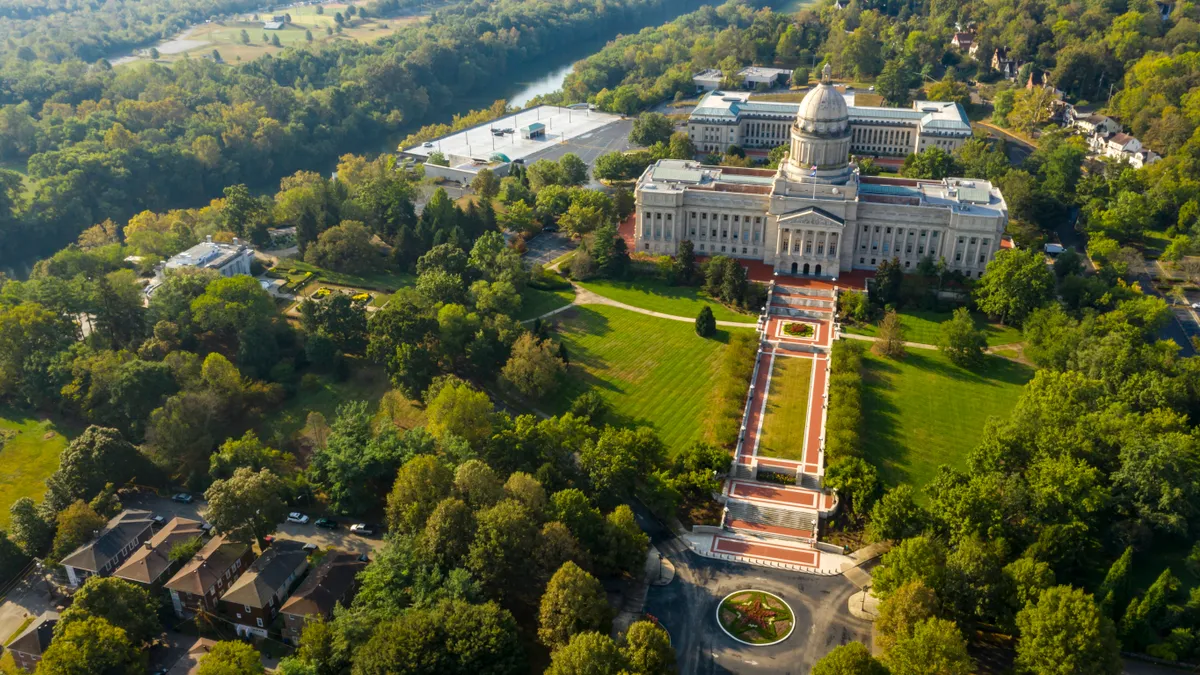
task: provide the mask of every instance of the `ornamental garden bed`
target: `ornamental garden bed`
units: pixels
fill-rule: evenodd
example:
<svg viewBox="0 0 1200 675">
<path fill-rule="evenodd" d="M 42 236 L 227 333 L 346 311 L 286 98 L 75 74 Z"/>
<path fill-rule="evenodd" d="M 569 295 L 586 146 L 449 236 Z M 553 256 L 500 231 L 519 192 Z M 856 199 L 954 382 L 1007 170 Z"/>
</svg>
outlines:
<svg viewBox="0 0 1200 675">
<path fill-rule="evenodd" d="M 813 337 L 815 333 L 814 326 L 808 323 L 790 322 L 783 325 L 783 332 L 790 337 L 807 338 Z"/>
<path fill-rule="evenodd" d="M 789 606 L 779 597 L 763 591 L 748 590 L 733 593 L 723 599 L 718 608 L 718 621 L 722 629 L 733 638 L 746 644 L 763 646 L 777 643 L 787 638 L 794 628 L 794 616 Z"/>
</svg>

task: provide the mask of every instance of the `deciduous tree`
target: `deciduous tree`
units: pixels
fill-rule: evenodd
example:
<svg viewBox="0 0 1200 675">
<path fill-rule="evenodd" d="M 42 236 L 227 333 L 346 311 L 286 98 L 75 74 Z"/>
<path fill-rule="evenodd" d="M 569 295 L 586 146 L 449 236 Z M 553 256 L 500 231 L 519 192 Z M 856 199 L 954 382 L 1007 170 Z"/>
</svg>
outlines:
<svg viewBox="0 0 1200 675">
<path fill-rule="evenodd" d="M 599 581 L 570 561 L 562 565 L 549 581 L 540 603 L 538 636 L 540 641 L 553 651 L 567 645 L 572 636 L 587 631 L 608 632 L 612 617 L 604 590 Z"/>
<path fill-rule="evenodd" d="M 264 537 L 273 532 L 278 524 L 284 520 L 286 509 L 283 498 L 285 486 L 278 476 L 266 468 L 255 472 L 246 466 L 235 470 L 231 478 L 215 481 L 204 494 L 208 505 L 206 517 L 215 529 L 235 540 L 262 544 Z"/>
</svg>

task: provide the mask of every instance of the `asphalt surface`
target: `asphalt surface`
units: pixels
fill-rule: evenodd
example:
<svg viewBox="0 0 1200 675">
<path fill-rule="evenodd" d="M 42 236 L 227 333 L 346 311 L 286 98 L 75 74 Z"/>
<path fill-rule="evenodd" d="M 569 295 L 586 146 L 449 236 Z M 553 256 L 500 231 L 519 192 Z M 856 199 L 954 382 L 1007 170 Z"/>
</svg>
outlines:
<svg viewBox="0 0 1200 675">
<path fill-rule="evenodd" d="M 639 524 L 649 533 L 655 546 L 669 558 L 676 568 L 676 578 L 667 586 L 649 588 L 645 612 L 657 618 L 670 635 L 678 657 L 680 675 L 717 675 L 729 673 L 760 675 L 806 675 L 819 659 L 837 646 L 855 640 L 871 644 L 871 623 L 851 617 L 846 602 L 858 589 L 842 576 L 823 577 L 707 559 L 697 556 L 639 505 L 634 505 Z M 771 646 L 751 646 L 738 643 L 723 632 L 716 622 L 716 610 L 721 600 L 730 593 L 749 589 L 768 591 L 784 599 L 791 608 L 796 620 L 795 631 L 781 643 Z"/>
<path fill-rule="evenodd" d="M 567 153 L 577 154 L 590 168 L 600 155 L 615 151 L 625 151 L 634 147 L 628 141 L 628 136 L 632 128 L 632 119 L 626 119 L 574 137 L 569 137 L 564 142 L 555 144 L 524 159 L 527 166 L 540 159 L 557 160 Z M 604 186 L 590 177 L 589 187 L 601 190 Z"/>
<path fill-rule="evenodd" d="M 566 236 L 557 232 L 543 232 L 527 242 L 524 258 L 532 264 L 540 264 L 545 265 L 557 258 L 575 249 L 576 243 Z"/>
</svg>

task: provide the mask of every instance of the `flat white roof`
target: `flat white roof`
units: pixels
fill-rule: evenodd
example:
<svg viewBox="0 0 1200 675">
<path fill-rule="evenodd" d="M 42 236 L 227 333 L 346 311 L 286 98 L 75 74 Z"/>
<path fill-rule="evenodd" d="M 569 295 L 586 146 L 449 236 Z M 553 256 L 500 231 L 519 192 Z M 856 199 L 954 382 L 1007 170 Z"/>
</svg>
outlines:
<svg viewBox="0 0 1200 675">
<path fill-rule="evenodd" d="M 584 109 L 573 109 L 554 106 L 539 106 L 502 117 L 496 120 L 431 141 L 433 147 L 418 145 L 402 149 L 402 154 L 425 159 L 433 152 L 439 150 L 451 160 L 451 165 L 468 163 L 470 159 L 487 161 L 497 152 L 512 160 L 523 159 L 556 144 L 613 124 L 622 118 L 618 115 Z M 545 126 L 545 136 L 529 139 L 521 137 L 520 129 L 539 122 Z M 510 134 L 494 135 L 492 129 L 514 129 Z"/>
</svg>

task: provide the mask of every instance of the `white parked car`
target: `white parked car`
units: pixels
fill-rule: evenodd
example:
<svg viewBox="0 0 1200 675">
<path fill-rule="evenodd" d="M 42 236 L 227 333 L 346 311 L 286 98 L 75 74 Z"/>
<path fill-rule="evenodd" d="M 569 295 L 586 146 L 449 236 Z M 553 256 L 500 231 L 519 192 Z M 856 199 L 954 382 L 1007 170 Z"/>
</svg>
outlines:
<svg viewBox="0 0 1200 675">
<path fill-rule="evenodd" d="M 361 535 L 368 536 L 373 534 L 373 530 L 366 524 L 352 524 L 349 530 L 353 533 Z"/>
<path fill-rule="evenodd" d="M 292 523 L 305 524 L 309 523 L 309 517 L 306 515 L 299 512 L 290 512 L 287 517 L 287 521 Z"/>
<path fill-rule="evenodd" d="M 1193 303 L 1191 304 L 1191 308 L 1196 310 L 1200 310 L 1200 302 L 1196 302 L 1198 303 Z"/>
</svg>

